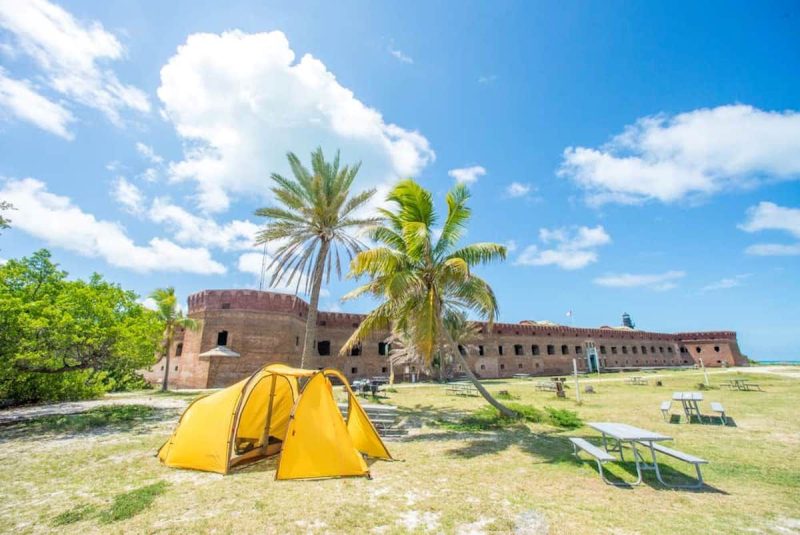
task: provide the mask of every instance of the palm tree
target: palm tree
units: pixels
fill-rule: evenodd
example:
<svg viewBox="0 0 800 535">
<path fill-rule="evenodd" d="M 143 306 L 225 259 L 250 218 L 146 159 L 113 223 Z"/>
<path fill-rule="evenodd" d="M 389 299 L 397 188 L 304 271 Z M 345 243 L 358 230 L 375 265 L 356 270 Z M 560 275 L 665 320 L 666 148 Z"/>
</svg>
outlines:
<svg viewBox="0 0 800 535">
<path fill-rule="evenodd" d="M 465 314 L 461 311 L 452 311 L 444 316 L 444 326 L 453 342 L 456 346 L 453 351 L 457 351 L 465 357 L 469 357 L 470 350 L 474 349 L 474 342 L 478 339 L 481 328 L 480 324 L 468 320 Z M 442 370 L 444 370 L 444 359 L 442 359 Z"/>
<path fill-rule="evenodd" d="M 372 229 L 369 236 L 378 243 L 377 247 L 359 253 L 351 263 L 350 276 L 357 278 L 367 275 L 370 281 L 345 295 L 344 300 L 364 295 L 370 295 L 382 301 L 361 323 L 341 350 L 342 354 L 372 333 L 391 328 L 407 333 L 426 365 L 430 365 L 436 351 L 448 352 L 461 363 L 467 376 L 484 398 L 504 415 L 515 417 L 516 413 L 495 400 L 473 374 L 445 325 L 445 319 L 456 313 L 469 311 L 492 323 L 497 317 L 497 302 L 493 291 L 486 281 L 471 272 L 472 267 L 506 257 L 506 247 L 495 243 L 478 243 L 456 248 L 471 211 L 466 205 L 469 195 L 465 186 L 457 185 L 447 195 L 448 212 L 438 239 L 433 235 L 437 218 L 430 193 L 409 178 L 397 184 L 388 195 L 387 201 L 396 205 L 394 210 L 381 209 L 383 224 Z"/>
<path fill-rule="evenodd" d="M 423 361 L 416 349 L 416 346 L 408 333 L 396 329 L 386 341 L 388 345 L 389 349 L 388 355 L 390 367 L 389 384 L 394 385 L 394 366 L 415 363 L 423 364 Z"/>
<path fill-rule="evenodd" d="M 364 246 L 352 233 L 377 223 L 379 219 L 359 217 L 356 212 L 366 204 L 374 194 L 375 189 L 365 190 L 350 198 L 350 190 L 361 164 L 340 167 L 338 151 L 332 163 L 326 162 L 321 147 L 311 154 L 312 170 L 306 169 L 294 153 L 287 155 L 293 178 L 287 178 L 275 173 L 270 176 L 276 185 L 271 188 L 280 206 L 257 209 L 256 215 L 269 219 L 266 225 L 257 235 L 257 244 L 278 244 L 273 259 L 267 269 L 272 270 L 271 287 L 285 280 L 288 286 L 296 279 L 296 293 L 305 279 L 304 290 L 310 297 L 302 355 L 300 365 L 302 369 L 307 358 L 311 357 L 315 337 L 319 297 L 323 276 L 329 282 L 334 263 L 337 276 L 341 278 L 340 248 L 344 250 L 350 261 Z"/>
<path fill-rule="evenodd" d="M 177 303 L 177 298 L 173 287 L 166 288 L 158 288 L 148 296 L 155 301 L 156 307 L 156 313 L 165 326 L 162 340 L 161 357 L 165 358 L 165 371 L 162 384 L 162 391 L 168 390 L 168 376 L 170 368 L 170 351 L 174 338 L 176 327 L 192 330 L 197 330 L 198 324 L 194 319 L 184 316 Z"/>
</svg>

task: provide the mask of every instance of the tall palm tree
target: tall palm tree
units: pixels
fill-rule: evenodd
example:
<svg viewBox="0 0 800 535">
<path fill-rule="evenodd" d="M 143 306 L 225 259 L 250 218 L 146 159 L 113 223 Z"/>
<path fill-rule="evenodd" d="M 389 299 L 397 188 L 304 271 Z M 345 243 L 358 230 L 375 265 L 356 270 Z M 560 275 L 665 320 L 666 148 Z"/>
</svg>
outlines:
<svg viewBox="0 0 800 535">
<path fill-rule="evenodd" d="M 471 350 L 474 349 L 474 343 L 479 337 L 481 327 L 478 323 L 468 320 L 466 315 L 461 311 L 451 311 L 444 316 L 444 326 L 453 342 L 456 346 L 454 350 L 468 358 Z M 443 358 L 441 365 L 443 371 L 445 368 Z"/>
<path fill-rule="evenodd" d="M 370 237 L 378 243 L 377 247 L 359 253 L 351 263 L 350 275 L 356 278 L 367 276 L 371 280 L 346 295 L 343 299 L 351 299 L 367 294 L 382 301 L 360 324 L 342 349 L 342 354 L 372 333 L 391 328 L 408 333 L 426 365 L 430 365 L 436 351 L 448 352 L 461 363 L 467 376 L 483 397 L 503 414 L 513 417 L 517 414 L 493 398 L 474 375 L 445 326 L 445 319 L 455 313 L 470 311 L 491 323 L 497 318 L 497 302 L 493 291 L 487 282 L 472 273 L 472 267 L 506 257 L 506 247 L 495 243 L 478 243 L 456 248 L 471 213 L 466 204 L 470 194 L 464 185 L 457 185 L 446 196 L 448 212 L 437 240 L 434 231 L 437 219 L 430 193 L 410 178 L 398 183 L 388 195 L 387 201 L 395 205 L 393 210 L 381 209 L 383 224 L 372 229 Z"/>
<path fill-rule="evenodd" d="M 340 167 L 338 151 L 332 162 L 326 162 L 322 149 L 318 148 L 311 155 L 311 171 L 304 167 L 297 156 L 291 152 L 287 155 L 293 178 L 287 178 L 275 173 L 270 176 L 275 183 L 271 189 L 277 200 L 277 206 L 258 209 L 256 215 L 268 218 L 267 224 L 257 235 L 257 244 L 276 244 L 277 248 L 267 269 L 272 271 L 270 287 L 284 281 L 290 286 L 296 278 L 296 293 L 305 279 L 304 290 L 310 297 L 300 368 L 312 354 L 316 330 L 320 288 L 325 275 L 328 282 L 335 266 L 337 276 L 341 278 L 340 248 L 344 250 L 350 261 L 364 246 L 352 233 L 378 223 L 379 219 L 360 217 L 357 213 L 373 196 L 375 189 L 363 191 L 351 197 L 350 190 L 361 164 Z"/>
<path fill-rule="evenodd" d="M 394 385 L 394 368 L 397 365 L 405 365 L 414 363 L 423 364 L 423 360 L 417 351 L 416 346 L 408 333 L 395 329 L 387 340 L 388 348 L 389 346 L 388 356 L 390 367 L 389 384 Z"/>
<path fill-rule="evenodd" d="M 161 355 L 165 360 L 165 371 L 162 384 L 162 391 L 168 390 L 168 378 L 170 367 L 170 349 L 173 343 L 176 327 L 192 330 L 196 330 L 198 326 L 197 322 L 193 319 L 185 316 L 178 306 L 176 294 L 173 287 L 155 289 L 149 296 L 149 297 L 155 301 L 156 307 L 156 312 L 159 318 L 164 324 L 164 332 L 162 340 Z"/>
</svg>

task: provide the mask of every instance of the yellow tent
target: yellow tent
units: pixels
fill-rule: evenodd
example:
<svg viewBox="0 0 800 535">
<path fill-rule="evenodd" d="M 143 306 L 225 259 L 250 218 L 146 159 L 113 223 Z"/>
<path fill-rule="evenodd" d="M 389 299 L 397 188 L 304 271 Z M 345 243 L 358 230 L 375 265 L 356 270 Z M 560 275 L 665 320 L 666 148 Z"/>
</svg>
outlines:
<svg viewBox="0 0 800 535">
<path fill-rule="evenodd" d="M 247 378 L 225 389 L 194 401 L 183 414 L 173 435 L 159 450 L 158 457 L 166 466 L 203 470 L 226 474 L 234 467 L 280 453 L 275 479 L 293 479 L 350 476 L 370 476 L 363 455 L 383 459 L 392 458 L 343 375 L 335 369 L 313 370 L 298 369 L 271 363 Z M 333 395 L 331 376 L 343 382 L 348 396 L 349 408 L 347 419 L 342 416 Z M 299 378 L 307 379 L 301 388 Z"/>
</svg>

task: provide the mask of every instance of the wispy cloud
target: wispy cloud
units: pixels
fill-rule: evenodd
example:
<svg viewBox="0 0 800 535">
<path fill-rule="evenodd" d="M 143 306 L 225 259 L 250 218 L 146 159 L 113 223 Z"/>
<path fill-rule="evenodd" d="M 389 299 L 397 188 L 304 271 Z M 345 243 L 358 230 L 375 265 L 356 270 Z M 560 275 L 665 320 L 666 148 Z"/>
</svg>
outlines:
<svg viewBox="0 0 800 535">
<path fill-rule="evenodd" d="M 700 292 L 706 292 L 733 288 L 741 285 L 744 280 L 751 276 L 751 274 L 748 273 L 744 274 L 739 274 L 732 277 L 723 278 L 715 282 L 709 284 L 701 288 Z"/>
<path fill-rule="evenodd" d="M 534 266 L 554 265 L 563 269 L 572 270 L 579 269 L 597 261 L 598 257 L 597 248 L 611 242 L 611 238 L 602 226 L 590 227 L 581 226 L 576 228 L 539 229 L 539 239 L 545 246 L 531 245 L 525 248 L 515 261 L 515 265 Z"/>
<path fill-rule="evenodd" d="M 747 220 L 738 226 L 741 230 L 750 233 L 772 230 L 786 232 L 796 238 L 800 238 L 800 209 L 780 206 L 771 202 L 760 202 L 759 204 L 748 209 L 746 214 Z M 746 254 L 758 256 L 791 256 L 800 255 L 800 242 L 787 244 L 777 243 L 762 243 L 751 245 L 745 249 Z"/>
<path fill-rule="evenodd" d="M 505 190 L 506 195 L 510 197 L 516 198 L 523 197 L 529 194 L 533 189 L 531 185 L 514 181 L 508 185 Z"/>
<path fill-rule="evenodd" d="M 413 64 L 414 62 L 413 58 L 408 55 L 401 50 L 393 47 L 391 44 L 388 48 L 388 52 L 399 61 L 403 63 L 409 64 Z"/>
<path fill-rule="evenodd" d="M 471 184 L 476 182 L 478 178 L 485 175 L 487 171 L 484 167 L 477 165 L 468 167 L 452 169 L 448 171 L 448 175 L 460 183 Z"/>
<path fill-rule="evenodd" d="M 490 74 L 488 75 L 483 75 L 479 76 L 478 81 L 479 84 L 490 84 L 496 81 L 498 77 L 494 74 Z"/>
<path fill-rule="evenodd" d="M 628 273 L 618 274 L 610 274 L 600 277 L 594 279 L 594 283 L 601 286 L 617 288 L 635 288 L 640 287 L 647 288 L 658 291 L 663 291 L 671 289 L 677 286 L 676 281 L 682 278 L 687 274 L 683 271 L 666 271 L 668 272 L 657 274 L 632 274 Z"/>
</svg>

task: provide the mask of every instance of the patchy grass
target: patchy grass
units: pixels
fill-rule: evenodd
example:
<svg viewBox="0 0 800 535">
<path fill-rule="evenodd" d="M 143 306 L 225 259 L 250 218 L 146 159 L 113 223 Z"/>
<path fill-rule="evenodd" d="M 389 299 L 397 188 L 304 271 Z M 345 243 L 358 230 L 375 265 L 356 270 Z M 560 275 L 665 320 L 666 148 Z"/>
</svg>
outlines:
<svg viewBox="0 0 800 535">
<path fill-rule="evenodd" d="M 507 403 L 507 407 L 519 414 L 518 419 L 505 416 L 492 406 L 486 405 L 456 421 L 441 419 L 435 420 L 435 424 L 446 429 L 463 432 L 473 432 L 504 429 L 513 426 L 523 425 L 527 423 L 543 423 L 562 428 L 573 429 L 582 426 L 580 418 L 575 412 L 567 409 L 556 409 L 546 406 L 544 411 L 532 406 L 515 403 Z"/>
<path fill-rule="evenodd" d="M 701 371 L 652 373 L 649 386 L 626 386 L 623 373 L 581 379 L 580 389 L 591 384 L 597 393 L 583 397 L 581 406 L 571 397 L 560 399 L 553 393 L 535 391 L 535 380 L 485 381 L 492 394 L 506 389 L 515 399 L 506 401 L 527 416 L 508 425 L 497 420 L 480 397 L 449 396 L 444 385 L 397 385 L 384 402 L 396 406 L 409 435 L 386 444 L 398 462 L 374 462 L 370 466 L 373 479 L 349 478 L 312 481 L 275 481 L 275 460 L 260 462 L 227 475 L 165 468 L 153 456 L 173 430 L 179 414 L 174 409 L 99 419 L 99 427 L 54 424 L 60 429 L 88 431 L 42 433 L 42 422 L 0 427 L 0 533 L 210 533 L 405 533 L 409 532 L 464 533 L 630 533 L 653 534 L 692 533 L 794 533 L 799 527 L 800 468 L 792 461 L 800 457 L 800 421 L 796 416 L 800 377 L 737 371 L 708 370 L 713 386 L 735 376 L 760 384 L 766 392 L 706 391 L 700 408 L 709 415 L 711 401 L 722 402 L 732 420 L 728 425 L 664 422 L 658 407 L 676 391 L 694 390 L 703 379 Z M 579 421 L 618 421 L 673 436 L 671 447 L 709 459 L 702 472 L 709 486 L 699 491 L 664 490 L 647 471 L 644 484 L 629 490 L 604 485 L 593 463 L 574 459 L 568 437 L 582 436 L 597 444 L 599 435 Z M 693 469 L 677 461 L 663 460 L 664 476 L 676 482 Z M 631 464 L 606 463 L 610 474 L 633 480 Z M 478 418 L 475 427 L 436 425 L 440 421 L 459 424 L 467 417 Z M 154 393 L 145 393 L 129 402 L 145 404 Z"/>
<path fill-rule="evenodd" d="M 82 504 L 74 507 L 55 516 L 52 521 L 52 526 L 64 526 L 88 519 L 94 516 L 97 511 L 96 507 L 88 504 Z"/>
<path fill-rule="evenodd" d="M 105 523 L 114 522 L 131 518 L 150 507 L 158 496 L 166 492 L 168 487 L 168 483 L 164 481 L 159 482 L 149 485 L 124 493 L 116 495 L 111 506 L 99 515 L 100 520 Z"/>
</svg>

